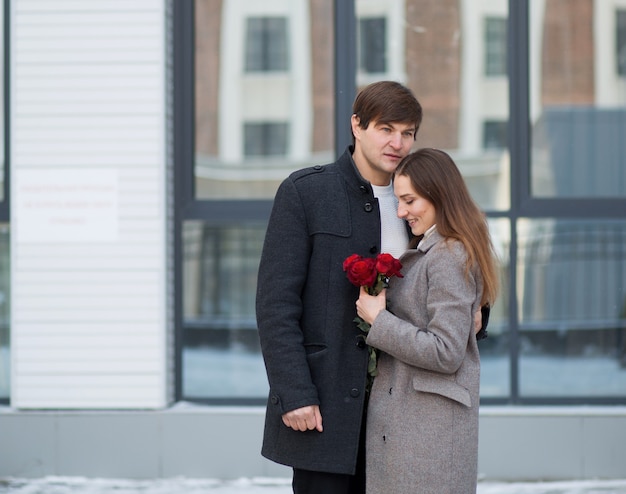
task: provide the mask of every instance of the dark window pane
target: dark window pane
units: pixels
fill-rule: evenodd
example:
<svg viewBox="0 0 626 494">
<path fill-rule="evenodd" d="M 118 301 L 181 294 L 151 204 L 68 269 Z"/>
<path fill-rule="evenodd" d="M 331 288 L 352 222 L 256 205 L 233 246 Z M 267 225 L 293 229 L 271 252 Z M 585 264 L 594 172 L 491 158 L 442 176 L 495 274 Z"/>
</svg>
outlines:
<svg viewBox="0 0 626 494">
<path fill-rule="evenodd" d="M 263 156 L 283 156 L 287 154 L 288 131 L 288 123 L 262 122 L 260 123 L 244 123 L 244 153 L 246 157 Z"/>
<path fill-rule="evenodd" d="M 485 74 L 489 76 L 495 76 L 506 75 L 507 69 L 507 50 L 506 37 L 507 33 L 506 26 L 507 20 L 503 18 L 487 18 L 485 22 Z"/>
<path fill-rule="evenodd" d="M 287 71 L 288 65 L 287 19 L 280 17 L 258 17 L 258 18 L 247 18 L 246 49 L 245 66 L 247 72 L 270 71 Z"/>
<path fill-rule="evenodd" d="M 504 121 L 486 121 L 483 125 L 483 149 L 506 149 L 508 144 L 507 138 L 508 126 L 508 122 Z"/>
<path fill-rule="evenodd" d="M 383 17 L 379 18 L 364 18 L 359 21 L 360 31 L 360 67 L 363 72 L 370 73 L 381 73 L 386 71 L 386 19 Z"/>
</svg>

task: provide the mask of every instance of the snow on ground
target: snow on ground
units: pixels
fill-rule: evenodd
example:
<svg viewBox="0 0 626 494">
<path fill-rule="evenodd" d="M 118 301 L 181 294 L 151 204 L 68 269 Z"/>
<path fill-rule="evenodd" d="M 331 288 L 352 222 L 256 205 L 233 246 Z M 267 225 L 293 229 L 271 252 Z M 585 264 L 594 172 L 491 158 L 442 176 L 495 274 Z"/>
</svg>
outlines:
<svg viewBox="0 0 626 494">
<path fill-rule="evenodd" d="M 47 477 L 38 479 L 0 478 L 0 494 L 287 494 L 291 494 L 290 479 L 282 478 L 259 478 L 225 481 L 214 479 L 195 479 L 179 478 L 148 480 L 104 479 L 90 479 L 79 477 Z M 477 494 L 626 494 L 626 479 L 622 480 L 505 483 L 484 481 L 479 483 Z"/>
</svg>

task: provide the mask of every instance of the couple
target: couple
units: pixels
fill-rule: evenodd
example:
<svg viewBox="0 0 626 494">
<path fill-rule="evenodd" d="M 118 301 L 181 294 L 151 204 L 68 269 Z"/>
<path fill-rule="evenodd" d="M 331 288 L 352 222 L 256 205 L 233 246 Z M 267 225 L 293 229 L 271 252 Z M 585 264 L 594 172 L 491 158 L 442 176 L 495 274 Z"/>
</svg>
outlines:
<svg viewBox="0 0 626 494">
<path fill-rule="evenodd" d="M 496 293 L 495 264 L 485 218 L 471 199 L 459 171 L 447 154 L 430 148 L 410 154 L 422 119 L 422 107 L 409 89 L 397 82 L 383 81 L 366 86 L 355 98 L 351 120 L 353 143 L 335 163 L 295 171 L 279 187 L 268 226 L 258 275 L 257 322 L 270 388 L 266 413 L 262 454 L 273 461 L 293 467 L 293 493 L 353 494 L 372 493 L 475 493 L 477 470 L 479 378 L 479 356 L 474 330 L 480 307 L 492 304 Z M 341 264 L 353 253 L 369 258 L 386 252 L 401 258 L 403 278 L 393 278 L 388 289 L 375 298 L 349 283 Z M 378 371 L 370 396 L 366 396 L 368 345 L 380 349 Z M 354 319 L 357 314 L 372 325 L 365 344 Z"/>
</svg>

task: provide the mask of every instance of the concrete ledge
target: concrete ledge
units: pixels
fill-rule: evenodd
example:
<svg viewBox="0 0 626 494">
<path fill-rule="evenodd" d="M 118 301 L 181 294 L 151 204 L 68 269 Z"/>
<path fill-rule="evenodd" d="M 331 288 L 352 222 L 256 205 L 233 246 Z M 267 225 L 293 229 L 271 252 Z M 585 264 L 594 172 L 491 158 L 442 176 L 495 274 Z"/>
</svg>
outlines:
<svg viewBox="0 0 626 494">
<path fill-rule="evenodd" d="M 480 415 L 479 472 L 488 479 L 519 480 L 605 479 L 624 477 L 626 470 L 626 407 L 584 407 L 574 406 L 552 407 L 491 407 L 483 406 Z"/>
<path fill-rule="evenodd" d="M 286 477 L 291 475 L 290 469 L 265 460 L 260 453 L 264 414 L 263 407 L 210 407 L 180 403 L 168 409 L 155 411 L 22 411 L 0 406 L 0 476 L 31 478 L 53 475 L 116 478 L 164 478 L 180 476 L 195 478 Z M 623 478 L 626 464 L 626 407 L 483 407 L 480 416 L 479 472 L 482 478 L 498 480 L 535 480 Z"/>
</svg>

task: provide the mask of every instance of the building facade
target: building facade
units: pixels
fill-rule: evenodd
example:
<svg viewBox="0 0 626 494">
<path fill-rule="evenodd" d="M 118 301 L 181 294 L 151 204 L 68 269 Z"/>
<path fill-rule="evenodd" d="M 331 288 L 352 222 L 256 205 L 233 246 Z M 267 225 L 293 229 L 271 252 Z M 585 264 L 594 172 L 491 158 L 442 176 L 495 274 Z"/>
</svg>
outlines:
<svg viewBox="0 0 626 494">
<path fill-rule="evenodd" d="M 375 80 L 396 79 L 413 89 L 426 113 L 415 147 L 442 147 L 455 158 L 475 199 L 486 212 L 500 258 L 503 292 L 492 312 L 488 339 L 482 342 L 480 472 L 487 477 L 504 479 L 620 477 L 626 469 L 626 214 L 626 0 L 196 0 L 76 1 L 4 0 L 3 159 L 0 181 L 0 476 L 80 475 L 145 477 L 186 475 L 228 477 L 290 474 L 286 469 L 262 460 L 259 452 L 267 385 L 256 332 L 254 300 L 258 262 L 273 195 L 280 181 L 297 168 L 330 162 L 350 143 L 349 122 L 351 102 L 359 88 Z"/>
</svg>

